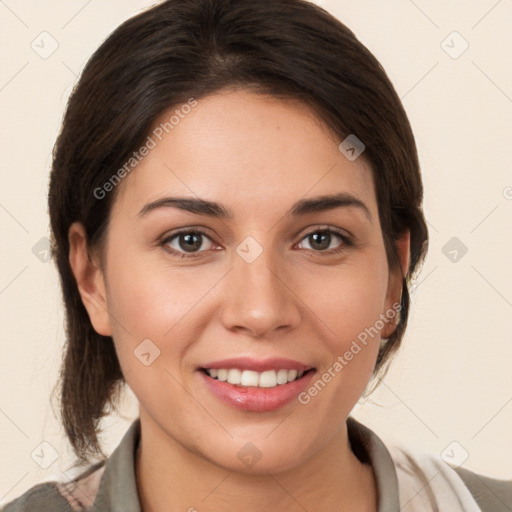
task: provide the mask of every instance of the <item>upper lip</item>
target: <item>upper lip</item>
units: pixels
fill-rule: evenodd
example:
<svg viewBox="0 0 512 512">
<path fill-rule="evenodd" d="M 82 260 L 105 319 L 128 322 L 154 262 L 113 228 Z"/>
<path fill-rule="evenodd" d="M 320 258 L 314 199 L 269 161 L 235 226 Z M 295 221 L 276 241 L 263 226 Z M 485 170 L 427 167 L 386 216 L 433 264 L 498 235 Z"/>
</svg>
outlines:
<svg viewBox="0 0 512 512">
<path fill-rule="evenodd" d="M 260 372 L 271 370 L 287 369 L 292 370 L 292 369 L 306 371 L 314 367 L 292 359 L 277 357 L 262 359 L 257 359 L 245 356 L 243 357 L 230 358 L 208 362 L 201 366 L 201 368 L 208 369 L 231 369 L 250 370 Z"/>
</svg>

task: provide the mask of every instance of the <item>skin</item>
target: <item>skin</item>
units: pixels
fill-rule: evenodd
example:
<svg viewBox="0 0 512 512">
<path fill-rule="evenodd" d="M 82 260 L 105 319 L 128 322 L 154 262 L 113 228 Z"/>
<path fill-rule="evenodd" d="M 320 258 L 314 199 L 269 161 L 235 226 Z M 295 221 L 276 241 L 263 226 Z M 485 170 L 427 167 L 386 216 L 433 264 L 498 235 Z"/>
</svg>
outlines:
<svg viewBox="0 0 512 512">
<path fill-rule="evenodd" d="M 113 337 L 123 373 L 140 404 L 141 440 L 136 462 L 136 479 L 144 512 L 243 510 L 249 512 L 268 510 L 307 511 L 345 510 L 370 512 L 377 510 L 376 484 L 371 466 L 362 464 L 350 449 L 345 421 L 369 381 L 376 360 L 380 337 L 387 337 L 397 327 L 389 322 L 306 406 L 295 400 L 276 411 L 260 413 L 240 411 L 218 400 L 204 385 L 196 369 L 209 361 L 237 356 L 287 357 L 315 367 L 320 377 L 350 346 L 353 340 L 400 300 L 402 279 L 409 265 L 409 233 L 397 243 L 402 269 L 388 267 L 370 167 L 362 156 L 351 162 L 338 150 L 338 141 L 306 105 L 239 90 L 221 92 L 198 100 L 198 105 L 160 142 L 119 185 L 102 254 L 89 253 L 82 225 L 75 222 L 69 230 L 70 262 L 92 324 L 98 333 Z M 164 206 L 140 217 L 144 205 L 167 196 L 182 196 L 217 201 L 233 211 L 234 219 L 219 219 Z M 347 206 L 293 218 L 288 212 L 296 201 L 337 192 L 350 193 L 367 206 L 371 220 L 361 208 Z M 160 243 L 180 228 L 197 228 L 207 233 L 193 258 L 182 259 L 170 249 L 186 254 L 186 243 L 179 237 Z M 147 367 L 132 352 L 148 337 L 160 349 L 160 356 Z M 257 241 L 264 252 L 250 264 L 235 249 L 248 235 Z M 323 250 L 309 235 L 329 227 L 351 236 L 351 246 L 334 234 Z M 248 469 L 236 454 L 249 441 L 263 454 L 255 465 Z"/>
</svg>

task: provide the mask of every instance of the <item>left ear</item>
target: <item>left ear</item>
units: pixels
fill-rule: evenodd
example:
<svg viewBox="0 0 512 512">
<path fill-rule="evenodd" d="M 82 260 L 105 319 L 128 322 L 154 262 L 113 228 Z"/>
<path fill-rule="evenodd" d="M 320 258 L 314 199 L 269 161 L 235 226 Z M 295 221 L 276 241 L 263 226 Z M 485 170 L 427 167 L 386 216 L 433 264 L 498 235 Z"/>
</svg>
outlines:
<svg viewBox="0 0 512 512">
<path fill-rule="evenodd" d="M 407 230 L 395 243 L 398 258 L 400 266 L 390 270 L 388 282 L 388 288 L 386 296 L 384 314 L 389 311 L 394 311 L 396 314 L 396 304 L 400 304 L 402 294 L 403 280 L 408 274 L 410 262 L 410 230 Z M 394 331 L 396 327 L 396 322 L 392 320 L 387 322 L 381 333 L 381 338 L 388 338 Z M 394 316 L 398 320 L 398 315 Z"/>
</svg>

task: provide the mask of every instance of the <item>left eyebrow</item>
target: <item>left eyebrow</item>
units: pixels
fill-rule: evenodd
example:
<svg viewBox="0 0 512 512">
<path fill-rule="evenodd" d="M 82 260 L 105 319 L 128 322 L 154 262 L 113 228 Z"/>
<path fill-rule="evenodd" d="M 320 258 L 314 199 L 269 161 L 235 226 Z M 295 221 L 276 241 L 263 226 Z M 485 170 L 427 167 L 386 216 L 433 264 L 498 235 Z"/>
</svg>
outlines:
<svg viewBox="0 0 512 512">
<path fill-rule="evenodd" d="M 197 198 L 175 197 L 166 197 L 147 204 L 143 207 L 139 213 L 140 218 L 144 216 L 156 209 L 166 207 L 174 207 L 194 214 L 203 215 L 229 220 L 234 218 L 233 212 L 228 208 L 216 202 Z M 346 208 L 355 208 L 361 210 L 368 218 L 372 223 L 372 216 L 367 206 L 359 199 L 353 195 L 348 193 L 339 193 L 332 195 L 326 195 L 303 199 L 300 200 L 293 205 L 288 214 L 292 216 L 303 216 L 313 213 L 326 211 L 341 207 Z"/>
<path fill-rule="evenodd" d="M 294 204 L 291 210 L 291 215 L 296 216 L 306 215 L 312 213 L 325 211 L 341 207 L 347 208 L 351 207 L 362 210 L 368 218 L 371 223 L 372 221 L 372 217 L 369 209 L 365 204 L 365 203 L 353 195 L 348 193 L 337 193 L 339 194 L 319 196 L 312 198 L 303 199 Z"/>
</svg>

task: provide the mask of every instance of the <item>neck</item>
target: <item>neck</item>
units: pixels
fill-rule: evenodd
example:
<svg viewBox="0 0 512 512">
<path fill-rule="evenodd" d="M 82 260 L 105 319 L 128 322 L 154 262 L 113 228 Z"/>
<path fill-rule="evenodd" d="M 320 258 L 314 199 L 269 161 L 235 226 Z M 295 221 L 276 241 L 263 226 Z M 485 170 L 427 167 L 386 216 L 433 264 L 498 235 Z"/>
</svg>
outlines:
<svg viewBox="0 0 512 512">
<path fill-rule="evenodd" d="M 370 512 L 377 512 L 377 494 L 375 478 L 371 466 L 361 463 L 351 450 L 345 424 L 321 450 L 299 466 L 289 470 L 277 473 L 254 474 L 233 472 L 215 464 L 198 454 L 188 450 L 164 433 L 154 431 L 155 425 L 148 422 L 141 423 L 141 436 L 136 456 L 136 477 L 142 512 L 207 511 L 243 510 L 247 512 L 258 512 L 274 510 L 321 512 L 326 510 Z"/>
</svg>

